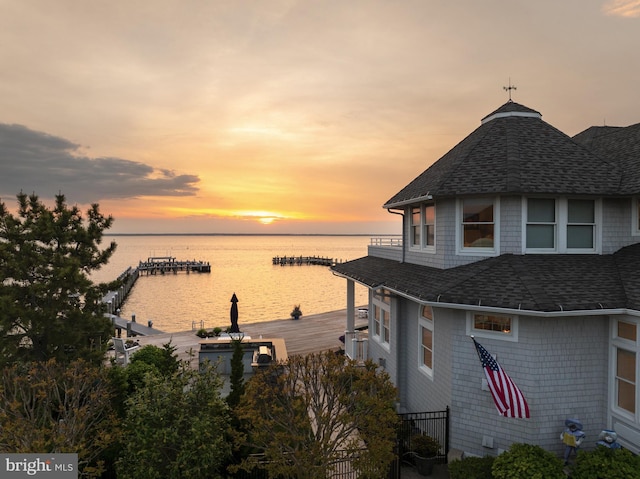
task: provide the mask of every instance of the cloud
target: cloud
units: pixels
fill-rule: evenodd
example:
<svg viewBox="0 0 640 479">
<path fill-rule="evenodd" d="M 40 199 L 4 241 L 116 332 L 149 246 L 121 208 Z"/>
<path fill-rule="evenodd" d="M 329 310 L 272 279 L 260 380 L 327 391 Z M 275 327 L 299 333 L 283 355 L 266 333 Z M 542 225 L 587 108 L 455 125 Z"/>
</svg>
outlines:
<svg viewBox="0 0 640 479">
<path fill-rule="evenodd" d="M 606 15 L 628 17 L 636 18 L 640 16 L 640 0 L 611 0 L 603 5 L 603 11 Z"/>
<path fill-rule="evenodd" d="M 200 180 L 197 175 L 180 174 L 168 169 L 157 169 L 144 163 L 111 157 L 91 158 L 80 154 L 80 145 L 71 142 L 66 139 L 35 131 L 21 125 L 0 123 L 0 194 L 13 196 L 20 191 L 28 193 L 34 192 L 42 197 L 51 197 L 60 191 L 72 202 L 91 203 L 106 199 L 122 199 L 142 197 L 160 197 L 193 196 L 198 192 L 197 184 Z"/>
</svg>

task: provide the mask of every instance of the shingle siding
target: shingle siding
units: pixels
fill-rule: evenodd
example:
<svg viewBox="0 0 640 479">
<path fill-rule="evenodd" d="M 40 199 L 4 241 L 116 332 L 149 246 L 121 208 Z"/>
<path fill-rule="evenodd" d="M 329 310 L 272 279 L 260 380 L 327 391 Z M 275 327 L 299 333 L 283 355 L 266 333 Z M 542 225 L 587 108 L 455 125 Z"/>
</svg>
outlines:
<svg viewBox="0 0 640 479">
<path fill-rule="evenodd" d="M 475 454 L 496 454 L 499 449 L 507 449 L 512 442 L 532 442 L 559 454 L 563 451 L 558 439 L 566 417 L 577 417 L 583 420 L 587 436 L 594 439 L 606 425 L 608 346 L 601 338 L 608 336 L 607 317 L 534 318 L 521 316 L 519 320 L 519 340 L 516 348 L 510 342 L 487 339 L 478 339 L 491 354 L 496 355 L 499 363 L 523 392 L 529 404 L 531 412 L 531 420 L 505 418 L 498 416 L 489 391 L 482 391 L 481 386 L 484 375 L 474 348 L 464 329 L 460 328 L 455 337 L 452 361 L 454 370 L 453 395 L 451 410 L 452 430 L 459 432 L 451 440 L 451 446 Z M 494 450 L 482 447 L 482 435 L 493 437 Z M 585 442 L 585 448 L 593 447 Z"/>
</svg>

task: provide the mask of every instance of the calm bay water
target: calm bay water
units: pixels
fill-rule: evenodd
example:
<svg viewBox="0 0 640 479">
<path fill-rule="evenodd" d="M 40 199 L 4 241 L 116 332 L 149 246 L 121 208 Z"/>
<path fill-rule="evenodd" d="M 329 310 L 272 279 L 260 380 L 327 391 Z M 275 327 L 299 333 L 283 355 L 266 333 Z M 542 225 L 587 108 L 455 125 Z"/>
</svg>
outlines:
<svg viewBox="0 0 640 479">
<path fill-rule="evenodd" d="M 100 282 L 113 280 L 130 266 L 137 266 L 139 261 L 154 256 L 171 256 L 179 260 L 195 260 L 208 261 L 212 267 L 211 274 L 187 273 L 141 276 L 121 309 L 121 316 L 127 318 L 135 313 L 137 321 L 145 324 L 152 319 L 155 328 L 169 332 L 191 330 L 193 324 L 209 328 L 219 326 L 224 328 L 230 325 L 229 313 L 233 292 L 238 296 L 239 324 L 288 318 L 294 304 L 300 304 L 304 315 L 314 314 L 346 308 L 346 280 L 333 275 L 328 267 L 308 265 L 298 266 L 281 266 L 272 264 L 273 256 L 322 256 L 344 261 L 355 259 L 367 255 L 368 236 L 236 236 L 232 235 L 198 236 L 105 236 L 105 242 L 116 241 L 118 247 L 109 264 L 92 276 L 94 280 Z M 368 301 L 366 288 L 355 285 L 356 305 L 364 305 Z"/>
</svg>

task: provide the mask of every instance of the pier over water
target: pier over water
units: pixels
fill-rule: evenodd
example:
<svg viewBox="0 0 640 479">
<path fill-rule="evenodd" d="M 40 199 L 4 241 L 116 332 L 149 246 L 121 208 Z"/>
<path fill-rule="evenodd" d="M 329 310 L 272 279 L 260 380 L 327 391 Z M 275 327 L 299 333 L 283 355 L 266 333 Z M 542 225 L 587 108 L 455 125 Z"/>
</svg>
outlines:
<svg viewBox="0 0 640 479">
<path fill-rule="evenodd" d="M 209 262 L 195 260 L 177 261 L 175 257 L 167 256 L 165 257 L 150 257 L 145 261 L 140 261 L 137 269 L 140 273 L 155 274 L 176 273 L 180 271 L 190 272 L 209 273 L 211 272 L 211 267 Z"/>
<path fill-rule="evenodd" d="M 272 264 L 284 266 L 285 265 L 311 265 L 332 266 L 340 262 L 332 258 L 315 256 L 277 256 L 272 258 Z"/>
<path fill-rule="evenodd" d="M 135 315 L 130 321 L 120 316 L 120 308 L 141 274 L 152 275 L 170 273 L 176 274 L 180 271 L 188 272 L 211 273 L 211 267 L 209 262 L 196 260 L 178 261 L 174 257 L 169 256 L 165 257 L 150 257 L 145 261 L 140 261 L 137 268 L 130 267 L 117 278 L 121 285 L 118 289 L 107 292 L 101 300 L 107 307 L 106 317 L 110 317 L 118 338 L 125 329 L 127 333 L 127 337 L 159 334 L 163 332 L 152 327 L 154 322 L 148 321 L 146 326 L 136 322 Z"/>
</svg>

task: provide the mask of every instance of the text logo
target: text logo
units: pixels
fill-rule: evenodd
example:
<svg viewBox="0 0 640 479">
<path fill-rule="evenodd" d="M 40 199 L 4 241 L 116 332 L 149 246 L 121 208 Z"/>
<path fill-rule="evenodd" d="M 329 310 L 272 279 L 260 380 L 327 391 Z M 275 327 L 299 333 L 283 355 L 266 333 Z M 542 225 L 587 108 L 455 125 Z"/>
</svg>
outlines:
<svg viewBox="0 0 640 479">
<path fill-rule="evenodd" d="M 0 477 L 9 479 L 26 478 L 71 479 L 77 479 L 78 475 L 77 464 L 78 466 L 78 454 L 18 454 L 0 454 Z"/>
</svg>

